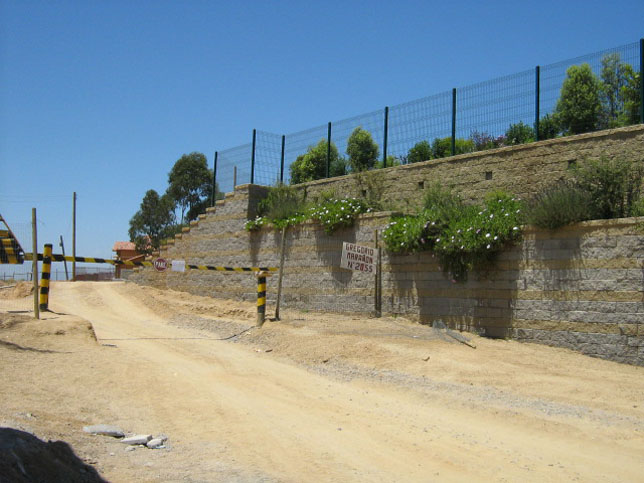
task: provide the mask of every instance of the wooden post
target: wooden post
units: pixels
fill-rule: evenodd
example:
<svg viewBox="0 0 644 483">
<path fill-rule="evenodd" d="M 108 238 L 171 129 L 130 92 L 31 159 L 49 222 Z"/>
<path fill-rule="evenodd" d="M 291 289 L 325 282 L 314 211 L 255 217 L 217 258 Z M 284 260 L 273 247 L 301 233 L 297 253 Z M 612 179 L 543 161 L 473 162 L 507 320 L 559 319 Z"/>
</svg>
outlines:
<svg viewBox="0 0 644 483">
<path fill-rule="evenodd" d="M 32 208 L 32 277 L 34 289 L 34 314 L 36 319 L 39 319 L 39 302 L 38 279 L 38 264 L 37 241 L 37 225 L 36 208 Z"/>
<path fill-rule="evenodd" d="M 282 235 L 280 251 L 280 260 L 278 281 L 277 298 L 276 302 L 275 317 L 276 320 L 280 320 L 280 315 L 279 317 L 281 294 L 282 288 L 282 284 L 284 265 L 285 239 L 286 229 L 286 225 L 282 230 Z"/>
<path fill-rule="evenodd" d="M 63 238 L 61 234 L 60 236 L 60 246 L 62 251 L 62 255 L 65 256 L 65 252 Z M 64 260 L 64 266 L 66 277 L 66 281 L 70 280 L 69 279 L 68 269 L 66 260 Z"/>
<path fill-rule="evenodd" d="M 237 168 L 238 167 L 234 166 L 233 173 L 233 191 L 236 186 L 237 184 Z"/>
<path fill-rule="evenodd" d="M 72 256 L 74 260 L 72 262 L 72 281 L 76 281 L 76 202 L 77 196 L 75 191 L 73 195 L 72 232 Z"/>
<path fill-rule="evenodd" d="M 381 261 L 379 245 L 378 234 L 378 230 L 375 230 L 375 247 L 377 252 L 376 257 L 376 263 L 375 286 L 375 297 L 374 301 L 375 311 L 375 316 L 379 318 L 382 314 L 381 305 Z"/>
</svg>

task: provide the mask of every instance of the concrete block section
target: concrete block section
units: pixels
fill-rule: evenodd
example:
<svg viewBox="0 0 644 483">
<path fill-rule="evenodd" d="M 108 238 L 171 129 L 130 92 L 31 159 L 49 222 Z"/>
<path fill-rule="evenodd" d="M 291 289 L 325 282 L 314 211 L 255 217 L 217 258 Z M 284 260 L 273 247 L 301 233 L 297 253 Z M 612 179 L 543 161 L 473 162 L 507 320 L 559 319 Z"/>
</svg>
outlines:
<svg viewBox="0 0 644 483">
<path fill-rule="evenodd" d="M 136 435 L 125 438 L 120 441 L 124 444 L 131 445 L 145 445 L 152 439 L 152 435 Z"/>
<path fill-rule="evenodd" d="M 117 438 L 121 438 L 124 436 L 124 432 L 119 428 L 115 426 L 108 425 L 102 424 L 97 424 L 99 425 L 85 426 L 83 427 L 83 431 L 91 434 L 109 436 Z"/>
</svg>

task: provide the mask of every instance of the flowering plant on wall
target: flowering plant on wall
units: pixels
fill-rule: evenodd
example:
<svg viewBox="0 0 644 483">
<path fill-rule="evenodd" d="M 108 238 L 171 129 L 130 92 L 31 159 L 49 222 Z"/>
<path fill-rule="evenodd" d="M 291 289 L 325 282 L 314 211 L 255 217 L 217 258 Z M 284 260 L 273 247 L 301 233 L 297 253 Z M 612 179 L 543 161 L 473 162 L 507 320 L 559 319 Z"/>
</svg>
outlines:
<svg viewBox="0 0 644 483">
<path fill-rule="evenodd" d="M 425 208 L 416 215 L 394 217 L 385 230 L 383 236 L 387 249 L 394 253 L 413 253 L 423 251 L 432 251 L 439 259 L 442 269 L 455 281 L 466 281 L 468 271 L 475 267 L 479 268 L 494 257 L 506 244 L 520 240 L 523 215 L 520 200 L 504 192 L 492 192 L 486 198 L 484 206 L 466 205 L 449 192 L 443 190 L 442 194 L 427 197 Z"/>
</svg>

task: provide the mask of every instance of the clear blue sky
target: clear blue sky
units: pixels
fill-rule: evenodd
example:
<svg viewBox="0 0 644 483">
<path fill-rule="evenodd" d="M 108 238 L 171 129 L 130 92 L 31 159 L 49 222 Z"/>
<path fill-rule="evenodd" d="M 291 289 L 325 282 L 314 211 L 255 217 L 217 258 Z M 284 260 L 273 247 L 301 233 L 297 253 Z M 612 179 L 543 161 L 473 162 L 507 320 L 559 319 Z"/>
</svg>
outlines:
<svg viewBox="0 0 644 483">
<path fill-rule="evenodd" d="M 78 193 L 77 254 L 110 257 L 114 240 L 128 240 L 128 223 L 147 189 L 166 190 L 168 170 L 183 153 L 203 151 L 212 167 L 213 152 L 250 142 L 252 128 L 278 133 L 288 133 L 515 72 L 639 40 L 644 34 L 644 1 L 443 2 L 425 1 L 228 2 L 220 1 L 57 1 L 1 0 L 0 5 L 0 213 L 11 223 L 29 222 L 33 206 L 39 211 L 39 244 L 58 241 L 60 234 L 71 244 L 72 191 Z"/>
</svg>

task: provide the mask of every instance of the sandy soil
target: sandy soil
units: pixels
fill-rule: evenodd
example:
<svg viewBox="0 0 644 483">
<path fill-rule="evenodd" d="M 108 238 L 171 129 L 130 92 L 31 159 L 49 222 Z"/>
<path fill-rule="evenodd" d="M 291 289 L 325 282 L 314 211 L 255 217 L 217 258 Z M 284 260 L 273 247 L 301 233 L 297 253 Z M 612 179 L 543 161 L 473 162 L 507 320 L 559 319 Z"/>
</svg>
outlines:
<svg viewBox="0 0 644 483">
<path fill-rule="evenodd" d="M 77 455 L 109 481 L 466 481 L 644 481 L 644 369 L 586 357 L 563 349 L 467 336 L 476 348 L 459 343 L 442 332 L 399 318 L 373 319 L 282 310 L 282 321 L 273 321 L 256 330 L 253 304 L 217 300 L 119 282 L 54 282 L 51 291 L 50 311 L 39 322 L 24 314 L 8 312 L 0 299 L 0 426 L 27 431 L 43 439 L 69 442 Z M 125 445 L 112 438 L 83 433 L 84 424 L 116 424 L 128 433 L 166 434 L 169 438 L 166 449 L 125 451 Z"/>
</svg>

